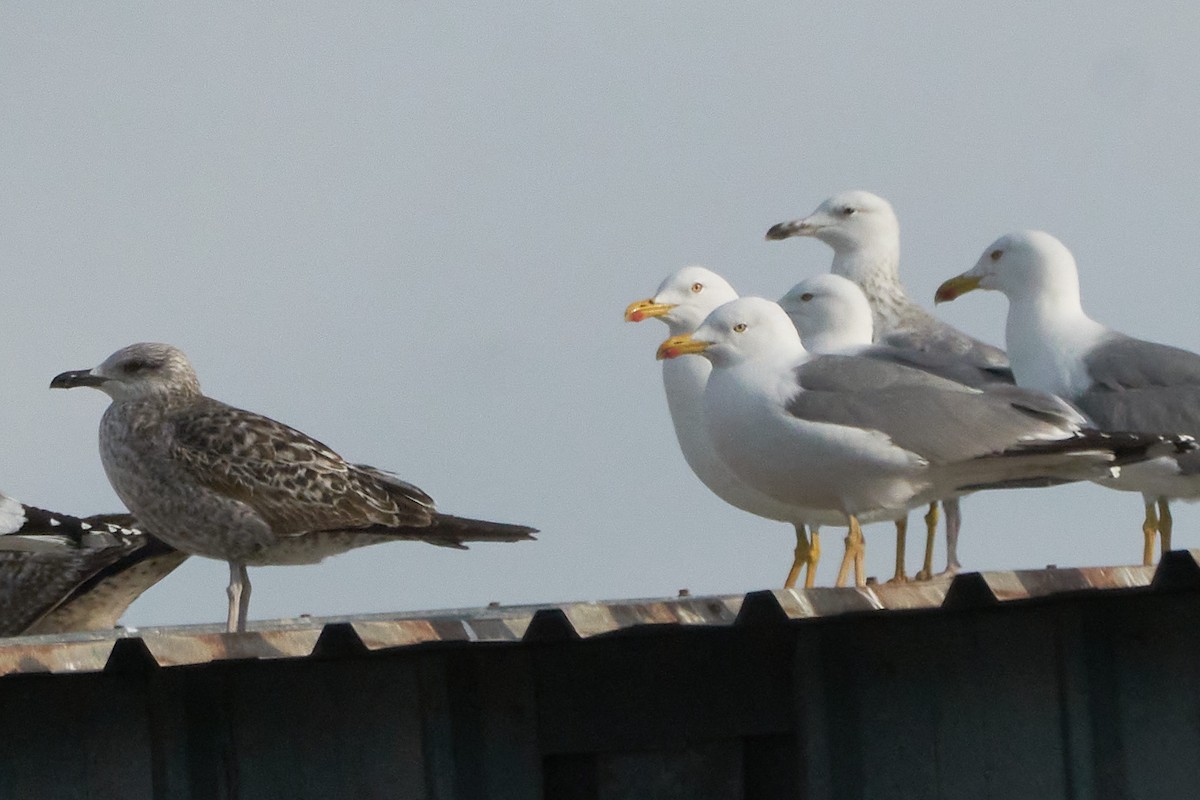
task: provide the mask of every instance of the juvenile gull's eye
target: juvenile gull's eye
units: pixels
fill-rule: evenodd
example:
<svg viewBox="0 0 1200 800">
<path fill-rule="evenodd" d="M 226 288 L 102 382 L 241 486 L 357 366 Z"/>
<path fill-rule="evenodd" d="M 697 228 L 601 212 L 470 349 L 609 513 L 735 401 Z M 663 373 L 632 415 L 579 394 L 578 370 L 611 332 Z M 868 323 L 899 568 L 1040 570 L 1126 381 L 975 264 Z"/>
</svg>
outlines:
<svg viewBox="0 0 1200 800">
<path fill-rule="evenodd" d="M 842 215 L 847 217 L 853 215 L 856 211 L 855 207 L 847 206 L 841 210 Z"/>
<path fill-rule="evenodd" d="M 990 259 L 997 262 L 1002 255 L 1003 251 L 999 249 L 990 252 Z"/>
<path fill-rule="evenodd" d="M 142 372 L 152 369 L 155 365 L 149 361 L 143 360 L 133 360 L 125 363 L 123 366 L 124 371 L 131 374 Z"/>
<path fill-rule="evenodd" d="M 800 297 L 801 300 L 806 302 L 812 300 L 814 296 L 813 293 L 805 292 Z"/>
</svg>

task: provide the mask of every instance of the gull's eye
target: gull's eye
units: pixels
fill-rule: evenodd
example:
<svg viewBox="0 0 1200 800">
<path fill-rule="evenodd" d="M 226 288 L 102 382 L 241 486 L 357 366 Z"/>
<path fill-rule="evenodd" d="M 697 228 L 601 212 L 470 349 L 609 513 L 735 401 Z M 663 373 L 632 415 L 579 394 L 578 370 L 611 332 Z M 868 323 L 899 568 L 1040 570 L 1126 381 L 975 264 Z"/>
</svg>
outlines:
<svg viewBox="0 0 1200 800">
<path fill-rule="evenodd" d="M 697 282 L 692 284 L 690 288 L 691 292 L 696 293 L 700 293 L 704 288 L 704 284 Z"/>
<path fill-rule="evenodd" d="M 125 363 L 122 367 L 126 373 L 133 374 L 148 371 L 156 366 L 151 362 L 146 360 L 133 360 Z"/>
<path fill-rule="evenodd" d="M 990 259 L 993 261 L 998 261 L 1004 252 L 1000 249 L 996 249 L 990 253 Z"/>
<path fill-rule="evenodd" d="M 856 213 L 856 209 L 851 206 L 847 206 L 840 210 L 844 217 L 848 217 Z"/>
<path fill-rule="evenodd" d="M 812 300 L 814 296 L 812 292 L 805 292 L 800 297 L 801 300 L 806 302 Z"/>
<path fill-rule="evenodd" d="M 738 323 L 733 326 L 733 331 L 737 333 L 742 333 L 747 329 L 747 325 L 744 323 Z"/>
</svg>

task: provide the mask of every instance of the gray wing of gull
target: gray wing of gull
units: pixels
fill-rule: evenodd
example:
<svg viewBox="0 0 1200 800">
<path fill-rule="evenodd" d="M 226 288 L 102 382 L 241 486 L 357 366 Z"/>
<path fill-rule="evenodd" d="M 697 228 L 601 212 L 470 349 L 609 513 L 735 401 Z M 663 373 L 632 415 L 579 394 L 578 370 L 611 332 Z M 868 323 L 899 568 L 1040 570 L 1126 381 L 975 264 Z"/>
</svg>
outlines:
<svg viewBox="0 0 1200 800">
<path fill-rule="evenodd" d="M 913 368 L 874 359 L 849 356 L 825 356 L 812 359 L 795 369 L 796 393 L 787 404 L 787 411 L 799 419 L 878 431 L 888 436 L 897 445 L 936 464 L 949 464 L 1001 453 L 1038 439 L 1072 437 L 1075 425 L 1049 420 L 1043 408 L 1034 413 L 1013 402 L 1011 394 L 980 391 Z"/>
<path fill-rule="evenodd" d="M 924 350 L 892 344 L 888 342 L 874 345 L 855 354 L 913 368 L 976 388 L 983 386 L 1013 384 L 1011 369 L 982 367 L 970 359 L 942 350 Z"/>
<path fill-rule="evenodd" d="M 954 357 L 991 376 L 986 382 L 1014 383 L 1007 355 L 1003 350 L 976 339 L 935 317 L 908 299 L 898 322 L 888 326 L 877 314 L 875 320 L 878 332 L 875 337 L 879 343 L 903 349 Z"/>
<path fill-rule="evenodd" d="M 1104 430 L 1200 435 L 1200 355 L 1183 349 L 1112 333 L 1106 341 L 1091 350 L 1083 360 L 1092 384 L 1074 402 Z M 1200 451 L 1176 457 L 1184 474 L 1200 474 Z"/>
</svg>

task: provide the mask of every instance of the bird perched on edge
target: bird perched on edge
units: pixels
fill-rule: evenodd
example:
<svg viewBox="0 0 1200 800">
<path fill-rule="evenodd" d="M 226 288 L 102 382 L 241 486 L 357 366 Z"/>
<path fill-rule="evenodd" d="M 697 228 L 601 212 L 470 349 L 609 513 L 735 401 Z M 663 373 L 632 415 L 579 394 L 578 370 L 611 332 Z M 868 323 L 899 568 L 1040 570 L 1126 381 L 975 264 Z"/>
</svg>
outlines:
<svg viewBox="0 0 1200 800">
<path fill-rule="evenodd" d="M 663 361 L 662 376 L 669 410 L 678 442 L 687 464 L 707 488 L 730 505 L 756 515 L 793 524 L 797 542 L 792 566 L 785 581 L 785 588 L 793 588 L 801 572 L 805 571 L 804 587 L 812 587 L 820 554 L 818 525 L 812 523 L 808 510 L 787 505 L 751 489 L 732 473 L 716 453 L 704 424 L 702 395 L 712 366 L 704 358 L 682 358 Z M 662 281 L 653 297 L 631 303 L 624 312 L 626 322 L 639 322 L 651 318 L 658 318 L 667 325 L 672 337 L 693 332 L 711 311 L 738 296 L 730 284 L 714 272 L 699 266 L 687 266 L 673 273 Z M 805 526 L 811 525 L 811 540 Z"/>
<path fill-rule="evenodd" d="M 827 273 L 804 279 L 790 290 L 778 301 L 799 332 L 804 350 L 815 355 L 851 355 L 875 359 L 918 369 L 952 381 L 972 385 L 979 375 L 976 369 L 960 359 L 942 352 L 919 351 L 885 344 L 873 344 L 872 312 L 866 297 L 855 283 L 835 274 Z M 1073 408 L 1055 398 L 1031 392 L 1020 393 L 1014 389 L 1022 401 L 1029 404 L 1048 404 L 1050 413 L 1084 421 Z M 923 564 L 916 577 L 923 580 L 932 577 L 932 557 L 936 527 L 936 517 L 927 514 L 927 531 Z M 904 562 L 904 532 L 902 528 L 898 533 L 895 575 L 893 581 L 907 581 Z"/>
<path fill-rule="evenodd" d="M 802 570 L 805 574 L 804 587 L 813 586 L 820 553 L 819 526 L 844 524 L 844 519 L 835 512 L 783 503 L 752 488 L 734 474 L 718 455 L 711 441 L 704 419 L 704 390 L 712 368 L 707 358 L 695 357 L 663 360 L 662 374 L 669 410 L 680 448 L 688 465 L 710 491 L 729 504 L 755 515 L 793 525 L 797 541 L 793 562 L 785 582 L 785 588 L 793 588 Z M 731 285 L 715 272 L 699 266 L 688 266 L 665 278 L 653 297 L 631 303 L 624 312 L 626 321 L 639 322 L 649 318 L 658 318 L 667 324 L 671 337 L 692 333 L 714 309 L 738 297 Z M 908 514 L 892 512 L 882 515 L 868 515 L 861 521 L 870 522 L 879 519 L 896 519 L 899 531 Z"/>
<path fill-rule="evenodd" d="M 533 528 L 450 516 L 436 512 L 432 498 L 415 486 L 379 469 L 350 463 L 322 443 L 273 419 L 224 404 L 203 394 L 192 366 L 182 351 L 168 344 L 138 343 L 119 350 L 94 369 L 64 372 L 52 379 L 51 388 L 95 387 L 113 399 L 100 423 L 100 454 L 105 471 L 116 493 L 138 519 L 163 540 L 186 553 L 227 561 L 230 568 L 228 630 L 245 630 L 250 590 L 246 566 L 317 563 L 326 557 L 358 547 L 399 539 L 462 548 L 464 542 L 532 540 Z"/>
<path fill-rule="evenodd" d="M 1004 235 L 987 248 L 972 269 L 943 283 L 936 292 L 935 302 L 949 301 L 977 288 L 1001 291 L 1010 300 L 1006 328 L 1006 344 L 1018 384 L 1052 392 L 1078 405 L 1100 428 L 1139 431 L 1166 431 L 1200 435 L 1200 355 L 1186 350 L 1130 337 L 1091 319 L 1082 309 L 1077 265 L 1070 251 L 1054 236 L 1035 230 Z M 1143 493 L 1143 564 L 1152 565 L 1156 533 L 1161 539 L 1162 553 L 1170 549 L 1172 529 L 1170 499 L 1200 500 L 1200 452 L 1170 456 L 1123 469 L 1117 479 L 1101 481 L 1106 487 Z"/>
<path fill-rule="evenodd" d="M 28 506 L 0 493 L 0 635 L 51 634 L 113 628 L 132 602 L 185 561 L 188 556 L 138 528 L 132 515 L 103 515 L 81 518 Z"/>
<path fill-rule="evenodd" d="M 787 503 L 836 511 L 851 529 L 841 576 L 853 565 L 857 583 L 862 583 L 863 539 L 858 516 L 864 512 L 903 509 L 961 492 L 985 488 L 1043 485 L 1110 474 L 1112 466 L 1195 447 L 1192 437 L 1105 433 L 1085 428 L 1077 414 L 1064 417 L 1015 402 L 1011 393 L 979 390 L 908 367 L 856 356 L 813 356 L 805 352 L 791 320 L 778 304 L 759 298 L 742 298 L 717 308 L 693 334 L 668 338 L 658 349 L 662 359 L 700 352 L 714 364 L 705 392 L 705 420 L 717 452 L 734 473 L 756 489 Z"/>
<path fill-rule="evenodd" d="M 995 382 L 1014 382 L 1003 351 L 973 338 L 928 313 L 910 298 L 900 281 L 899 270 L 900 248 L 899 223 L 893 208 L 885 199 L 866 191 L 850 190 L 831 196 L 807 217 L 774 225 L 765 234 L 769 241 L 801 236 L 817 238 L 835 250 L 830 272 L 855 282 L 866 296 L 873 312 L 873 335 L 876 342 L 907 349 L 954 356 L 977 371 L 977 378 L 969 381 L 966 376 L 957 379 L 976 387 Z M 942 503 L 946 512 L 947 572 L 953 574 L 962 568 L 957 556 L 957 544 L 961 523 L 961 509 L 957 499 L 951 498 Z M 936 524 L 936 506 L 931 506 L 927 520 L 929 526 Z"/>
</svg>

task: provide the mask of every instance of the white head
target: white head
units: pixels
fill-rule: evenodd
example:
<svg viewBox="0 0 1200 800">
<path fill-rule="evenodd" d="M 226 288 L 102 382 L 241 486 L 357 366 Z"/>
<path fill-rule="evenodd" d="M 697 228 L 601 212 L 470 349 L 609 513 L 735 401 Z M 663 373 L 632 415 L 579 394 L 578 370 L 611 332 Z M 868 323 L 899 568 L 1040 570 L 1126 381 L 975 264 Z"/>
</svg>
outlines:
<svg viewBox="0 0 1200 800">
<path fill-rule="evenodd" d="M 639 322 L 647 318 L 657 317 L 667 324 L 673 336 L 693 332 L 714 309 L 738 297 L 737 293 L 727 281 L 711 270 L 698 266 L 687 266 L 675 272 L 663 280 L 652 298 L 631 303 L 626 309 L 625 316 L 626 321 Z"/>
<path fill-rule="evenodd" d="M 1079 284 L 1076 263 L 1070 251 L 1055 237 L 1040 231 L 1022 231 L 1002 236 L 987 248 L 972 269 L 943 283 L 936 292 L 935 302 L 949 301 L 977 288 L 1001 291 L 1012 301 L 1048 301 L 1057 305 L 1068 304 L 1079 305 Z"/>
<path fill-rule="evenodd" d="M 826 243 L 839 254 L 849 254 L 866 249 L 889 248 L 899 251 L 899 224 L 893 208 L 885 199 L 866 191 L 852 190 L 837 194 L 823 202 L 814 212 L 804 218 L 775 225 L 766 233 L 766 238 L 778 240 L 796 236 L 812 236 Z"/>
<path fill-rule="evenodd" d="M 55 377 L 50 384 L 51 388 L 70 388 L 88 386 L 99 389 L 112 397 L 115 401 L 182 398 L 198 396 L 201 392 L 195 372 L 185 354 L 174 346 L 158 343 L 137 343 L 118 350 L 94 369 L 63 372 Z"/>
<path fill-rule="evenodd" d="M 701 353 L 717 367 L 758 360 L 796 357 L 804 353 L 797 331 L 785 312 L 774 302 L 758 297 L 745 297 L 726 303 L 712 312 L 693 334 L 673 337 L 663 342 L 658 351 L 658 358 L 672 358 L 689 353 Z"/>
<path fill-rule="evenodd" d="M 778 303 L 793 321 L 806 351 L 819 354 L 837 353 L 871 344 L 873 336 L 873 315 L 867 298 L 854 282 L 835 274 L 821 274 L 799 282 Z"/>
</svg>

